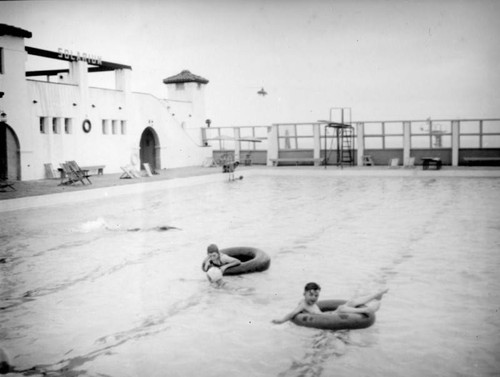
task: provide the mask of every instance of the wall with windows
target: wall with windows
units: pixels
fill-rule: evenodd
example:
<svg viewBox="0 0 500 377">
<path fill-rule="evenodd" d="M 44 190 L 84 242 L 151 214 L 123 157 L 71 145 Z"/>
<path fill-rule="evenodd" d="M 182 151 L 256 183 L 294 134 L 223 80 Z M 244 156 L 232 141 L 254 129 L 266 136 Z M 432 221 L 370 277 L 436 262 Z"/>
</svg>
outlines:
<svg viewBox="0 0 500 377">
<path fill-rule="evenodd" d="M 106 172 L 119 171 L 119 162 L 113 160 L 123 156 L 130 156 L 130 151 L 126 142 L 127 137 L 126 128 L 127 120 L 126 101 L 124 91 L 106 89 L 88 88 L 88 97 L 82 96 L 81 88 L 75 84 L 45 82 L 32 80 L 28 80 L 28 108 L 31 113 L 31 127 L 19 128 L 16 132 L 20 133 L 20 143 L 27 149 L 32 149 L 32 153 L 36 161 L 41 161 L 34 167 L 33 175 L 37 178 L 43 178 L 45 173 L 44 164 L 51 163 L 56 169 L 62 161 L 75 160 L 81 165 L 106 165 Z"/>
<path fill-rule="evenodd" d="M 363 155 L 369 155 L 376 165 L 387 165 L 391 159 L 398 158 L 400 165 L 408 164 L 410 158 L 414 158 L 417 165 L 422 157 L 440 157 L 445 165 L 465 165 L 464 157 L 493 157 L 500 158 L 500 119 L 428 120 L 374 121 L 354 122 L 352 146 L 356 165 L 363 165 Z M 334 128 L 326 127 L 324 123 L 287 123 L 285 124 L 275 124 L 270 127 L 253 127 L 250 135 L 259 132 L 262 137 L 267 134 L 266 140 L 260 145 L 261 151 L 266 153 L 265 159 L 262 154 L 259 162 L 271 165 L 270 158 L 326 158 L 328 164 L 337 164 L 339 148 L 344 147 Z M 206 142 L 214 147 L 214 157 L 218 158 L 223 154 L 233 153 L 238 150 L 242 150 L 242 141 L 238 141 L 237 128 L 211 128 L 205 131 Z M 252 150 L 256 151 L 259 145 L 255 144 Z M 296 162 L 290 162 L 293 166 Z"/>
<path fill-rule="evenodd" d="M 500 119 L 452 120 L 447 119 L 437 120 L 423 120 L 392 122 L 362 122 L 364 130 L 364 154 L 373 155 L 376 164 L 385 164 L 391 158 L 399 158 L 402 163 L 409 157 L 413 157 L 417 162 L 423 157 L 440 157 L 445 165 L 465 165 L 464 157 L 500 157 Z"/>
<path fill-rule="evenodd" d="M 44 162 L 37 165 L 35 175 L 41 179 L 45 173 L 44 164 L 50 163 L 57 168 L 62 161 L 75 160 L 82 166 L 88 165 L 106 165 L 105 172 L 109 173 L 122 171 L 119 167 L 133 163 L 134 157 L 139 155 L 141 133 L 148 127 L 154 128 L 160 143 L 155 146 L 159 155 L 157 168 L 167 168 L 199 165 L 212 152 L 207 148 L 203 148 L 200 141 L 196 142 L 182 126 L 183 119 L 178 114 L 188 114 L 192 103 L 175 103 L 175 110 L 165 101 L 145 93 L 128 93 L 118 90 L 95 88 L 88 88 L 89 96 L 87 101 L 82 100 L 78 85 L 33 81 L 28 81 L 29 97 L 34 99 L 30 104 L 33 114 L 31 127 L 23 132 L 21 144 L 36 144 L 33 150 L 35 160 Z M 29 142 L 29 137 L 35 141 Z"/>
</svg>

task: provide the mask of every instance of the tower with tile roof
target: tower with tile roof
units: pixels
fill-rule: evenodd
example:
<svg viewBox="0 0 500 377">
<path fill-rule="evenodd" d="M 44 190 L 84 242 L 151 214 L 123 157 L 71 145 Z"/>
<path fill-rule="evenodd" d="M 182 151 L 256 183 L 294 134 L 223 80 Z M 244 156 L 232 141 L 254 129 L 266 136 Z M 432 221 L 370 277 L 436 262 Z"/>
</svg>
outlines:
<svg viewBox="0 0 500 377">
<path fill-rule="evenodd" d="M 205 103 L 205 88 L 209 81 L 203 77 L 193 74 L 188 70 L 184 70 L 178 74 L 164 79 L 163 82 L 167 88 L 167 99 L 171 108 L 172 114 L 185 123 L 187 128 L 199 128 L 205 125 L 206 114 Z M 180 111 L 188 111 L 184 114 L 179 114 Z"/>
</svg>

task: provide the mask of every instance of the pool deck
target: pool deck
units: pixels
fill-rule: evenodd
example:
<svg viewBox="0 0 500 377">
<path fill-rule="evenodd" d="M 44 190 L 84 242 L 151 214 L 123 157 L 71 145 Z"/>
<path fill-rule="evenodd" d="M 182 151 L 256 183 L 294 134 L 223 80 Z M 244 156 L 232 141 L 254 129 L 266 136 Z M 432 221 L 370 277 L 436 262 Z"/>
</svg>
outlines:
<svg viewBox="0 0 500 377">
<path fill-rule="evenodd" d="M 227 180 L 227 175 L 222 173 L 221 168 L 191 167 L 186 168 L 162 169 L 156 176 L 131 179 L 120 179 L 121 173 L 97 175 L 91 177 L 92 184 L 83 185 L 79 182 L 72 185 L 59 185 L 59 179 L 49 179 L 26 181 L 15 181 L 14 186 L 16 191 L 7 188 L 0 192 L 0 212 L 5 211 L 36 206 L 35 202 L 50 201 L 57 205 L 55 197 L 64 196 L 68 198 L 87 197 L 99 197 L 96 192 L 101 191 L 100 196 L 115 192 L 135 191 L 140 190 L 144 191 L 144 187 L 157 186 L 161 182 L 178 180 L 184 178 L 207 177 L 205 181 Z M 260 165 L 248 167 L 243 165 L 235 172 L 236 176 L 257 174 L 278 176 L 283 175 L 301 175 L 306 176 L 322 174 L 329 176 L 345 177 L 352 176 L 390 176 L 401 177 L 405 176 L 428 177 L 445 177 L 500 178 L 500 167 L 453 167 L 445 166 L 439 170 L 432 169 L 424 170 L 419 166 L 412 168 L 390 168 L 386 166 L 351 167 L 321 166 L 317 167 L 311 166 L 269 167 Z M 106 189 L 103 195 L 101 189 Z M 66 195 L 52 195 L 54 194 L 68 194 Z"/>
<path fill-rule="evenodd" d="M 220 169 L 197 167 L 187 167 L 189 168 L 165 169 L 160 170 L 158 174 L 151 177 L 145 177 L 130 179 L 120 179 L 121 173 L 117 173 L 98 175 L 94 175 L 90 177 L 92 184 L 88 184 L 83 185 L 79 182 L 71 185 L 60 185 L 60 179 L 48 179 L 25 181 L 14 181 L 15 192 L 7 188 L 0 192 L 0 201 L 11 199 L 45 195 L 94 190 L 99 188 L 130 185 L 144 183 L 161 181 L 189 177 L 221 173 Z"/>
</svg>

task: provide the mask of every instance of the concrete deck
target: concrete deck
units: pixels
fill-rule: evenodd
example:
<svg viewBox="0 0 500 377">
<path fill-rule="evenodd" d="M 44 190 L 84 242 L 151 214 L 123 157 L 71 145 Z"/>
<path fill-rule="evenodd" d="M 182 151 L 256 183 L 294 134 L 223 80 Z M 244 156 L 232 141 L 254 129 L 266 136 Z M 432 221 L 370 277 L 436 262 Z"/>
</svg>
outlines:
<svg viewBox="0 0 500 377">
<path fill-rule="evenodd" d="M 79 182 L 71 185 L 60 185 L 60 179 L 49 179 L 26 181 L 14 181 L 15 192 L 8 188 L 0 192 L 0 201 L 4 200 L 51 194 L 63 193 L 93 190 L 98 188 L 119 186 L 160 181 L 180 178 L 221 173 L 220 169 L 213 168 L 193 167 L 188 168 L 166 169 L 160 170 L 158 175 L 154 175 L 151 177 L 144 177 L 133 179 L 120 179 L 121 173 L 94 175 L 90 177 L 92 184 L 83 185 Z"/>
</svg>

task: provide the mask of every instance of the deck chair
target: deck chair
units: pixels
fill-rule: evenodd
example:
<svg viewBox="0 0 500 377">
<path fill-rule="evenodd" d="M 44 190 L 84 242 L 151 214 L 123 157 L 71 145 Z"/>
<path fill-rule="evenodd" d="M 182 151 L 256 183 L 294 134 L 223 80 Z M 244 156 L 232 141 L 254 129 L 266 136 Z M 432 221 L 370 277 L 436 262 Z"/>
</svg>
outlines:
<svg viewBox="0 0 500 377">
<path fill-rule="evenodd" d="M 127 179 L 140 178 L 141 176 L 137 170 L 131 165 L 128 165 L 120 167 L 123 172 L 123 173 L 120 177 L 120 179 Z"/>
<path fill-rule="evenodd" d="M 143 163 L 144 168 L 147 176 L 152 178 L 153 174 L 150 167 L 149 163 Z"/>
<path fill-rule="evenodd" d="M 83 177 L 79 176 L 70 166 L 68 163 L 61 163 L 60 165 L 62 170 L 61 179 L 61 181 L 59 185 L 70 185 L 77 182 L 81 182 L 84 186 L 85 184 Z"/>
<path fill-rule="evenodd" d="M 389 167 L 392 168 L 398 168 L 399 166 L 399 158 L 394 158 L 389 160 Z"/>
<path fill-rule="evenodd" d="M 54 169 L 52 164 L 50 163 L 46 163 L 45 165 L 44 163 L 46 178 L 51 179 L 58 179 L 58 171 L 55 169 Z"/>
<path fill-rule="evenodd" d="M 408 163 L 405 166 L 405 168 L 415 168 L 415 157 L 411 157 L 408 159 Z"/>
<path fill-rule="evenodd" d="M 85 184 L 83 180 L 86 179 L 90 185 L 92 183 L 89 178 L 91 175 L 88 174 L 88 171 L 84 170 L 82 170 L 76 162 L 77 161 L 66 161 L 70 168 L 77 176 L 81 178 L 82 183 L 84 183 Z"/>
<path fill-rule="evenodd" d="M 5 179 L 0 179 L 0 192 L 5 192 L 6 190 L 4 189 L 8 188 L 12 189 L 10 190 L 16 191 L 16 190 L 13 185 L 14 185 L 14 183 L 9 181 Z"/>
<path fill-rule="evenodd" d="M 128 166 L 123 166 L 121 167 L 120 167 L 123 172 L 123 173 L 120 177 L 120 179 L 131 179 L 135 178 L 131 171 L 130 170 Z"/>
<path fill-rule="evenodd" d="M 202 164 L 202 167 L 217 167 L 217 165 L 213 158 L 211 157 L 209 157 L 205 159 Z"/>
<path fill-rule="evenodd" d="M 245 155 L 245 159 L 244 162 L 245 166 L 251 166 L 252 164 L 252 153 L 250 152 Z"/>
</svg>

